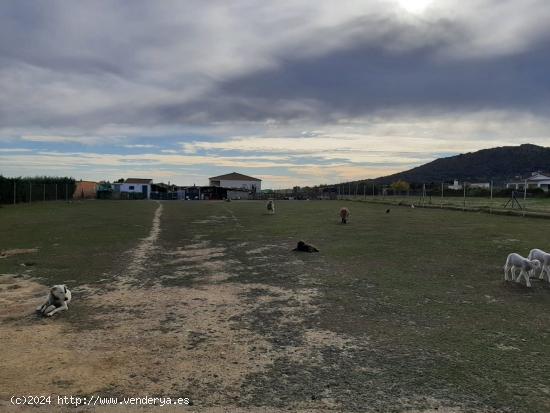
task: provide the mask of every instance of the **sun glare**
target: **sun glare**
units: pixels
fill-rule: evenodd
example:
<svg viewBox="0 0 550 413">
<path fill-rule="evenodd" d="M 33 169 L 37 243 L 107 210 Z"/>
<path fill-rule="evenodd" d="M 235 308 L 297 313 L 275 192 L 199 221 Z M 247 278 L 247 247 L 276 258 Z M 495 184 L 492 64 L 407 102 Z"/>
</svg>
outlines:
<svg viewBox="0 0 550 413">
<path fill-rule="evenodd" d="M 398 4 L 404 9 L 410 13 L 416 14 L 420 14 L 423 13 L 433 0 L 398 0 Z"/>
</svg>

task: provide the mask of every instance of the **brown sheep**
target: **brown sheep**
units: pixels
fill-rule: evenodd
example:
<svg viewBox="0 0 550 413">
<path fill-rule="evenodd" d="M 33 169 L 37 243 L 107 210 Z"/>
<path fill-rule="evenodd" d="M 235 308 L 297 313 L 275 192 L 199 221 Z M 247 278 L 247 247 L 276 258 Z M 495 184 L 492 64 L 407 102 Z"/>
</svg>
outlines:
<svg viewBox="0 0 550 413">
<path fill-rule="evenodd" d="M 350 217 L 350 212 L 348 208 L 344 207 L 342 207 L 339 212 L 339 215 L 341 219 L 341 223 L 345 225 Z"/>
</svg>

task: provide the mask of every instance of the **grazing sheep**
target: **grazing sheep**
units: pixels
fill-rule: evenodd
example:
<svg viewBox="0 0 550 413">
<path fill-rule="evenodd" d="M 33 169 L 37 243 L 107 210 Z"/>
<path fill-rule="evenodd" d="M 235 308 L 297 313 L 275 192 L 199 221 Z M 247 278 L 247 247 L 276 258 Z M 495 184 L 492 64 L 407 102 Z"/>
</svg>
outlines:
<svg viewBox="0 0 550 413">
<path fill-rule="evenodd" d="M 529 278 L 529 274 L 533 272 L 534 269 L 540 267 L 540 263 L 537 259 L 531 260 L 527 259 L 516 253 L 512 253 L 508 255 L 504 268 L 504 277 L 505 281 L 508 281 L 508 272 L 510 271 L 511 276 L 510 280 L 514 280 L 515 274 L 515 269 L 518 268 L 520 269 L 520 273 L 515 280 L 516 282 L 520 282 L 521 277 L 525 277 L 526 286 L 531 288 L 531 284 Z"/>
<path fill-rule="evenodd" d="M 345 225 L 350 217 L 350 212 L 348 208 L 344 207 L 342 207 L 339 212 L 339 215 L 341 219 L 341 223 Z"/>
<path fill-rule="evenodd" d="M 72 296 L 70 290 L 64 285 L 54 285 L 50 290 L 50 292 L 45 303 L 37 308 L 36 311 L 46 316 L 51 316 L 60 311 L 68 310 L 68 304 L 71 300 Z"/>
<path fill-rule="evenodd" d="M 539 279 L 544 280 L 544 276 L 545 272 L 549 283 L 550 281 L 550 254 L 542 250 L 538 249 L 532 249 L 529 254 L 528 257 L 529 260 L 535 260 L 533 259 L 539 260 L 542 266 L 540 272 Z"/>
<path fill-rule="evenodd" d="M 275 212 L 275 205 L 273 200 L 269 200 L 266 205 L 267 209 L 270 214 L 274 214 Z"/>
<path fill-rule="evenodd" d="M 292 251 L 298 251 L 311 253 L 314 252 L 319 252 L 319 250 L 313 246 L 304 242 L 305 241 L 300 241 L 297 243 L 297 247 Z"/>
</svg>

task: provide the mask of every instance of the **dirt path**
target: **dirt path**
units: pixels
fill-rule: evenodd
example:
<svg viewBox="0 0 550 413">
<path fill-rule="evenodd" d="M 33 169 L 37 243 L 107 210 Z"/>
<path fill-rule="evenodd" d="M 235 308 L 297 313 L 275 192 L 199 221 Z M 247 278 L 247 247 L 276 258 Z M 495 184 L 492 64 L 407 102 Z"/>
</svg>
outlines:
<svg viewBox="0 0 550 413">
<path fill-rule="evenodd" d="M 161 218 L 163 210 L 163 204 L 159 202 L 156 210 L 155 210 L 149 235 L 138 243 L 137 247 L 131 251 L 129 251 L 130 257 L 130 262 L 125 277 L 132 278 L 138 275 L 143 270 L 146 263 L 154 253 L 156 248 L 156 242 L 158 241 L 161 231 Z"/>
</svg>

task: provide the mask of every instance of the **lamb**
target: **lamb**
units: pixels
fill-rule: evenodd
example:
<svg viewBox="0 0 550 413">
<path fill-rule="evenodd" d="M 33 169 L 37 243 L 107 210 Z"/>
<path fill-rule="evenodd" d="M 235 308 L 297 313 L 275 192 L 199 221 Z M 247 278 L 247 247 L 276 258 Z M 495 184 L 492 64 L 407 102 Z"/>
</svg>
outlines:
<svg viewBox="0 0 550 413">
<path fill-rule="evenodd" d="M 542 250 L 538 249 L 532 249 L 529 254 L 528 257 L 529 260 L 535 260 L 533 259 L 539 260 L 542 266 L 540 273 L 539 278 L 540 279 L 544 280 L 544 274 L 546 273 L 548 281 L 550 283 L 550 254 Z"/>
<path fill-rule="evenodd" d="M 514 281 L 519 282 L 522 276 L 525 278 L 526 286 L 531 287 L 529 276 L 535 269 L 540 267 L 540 262 L 536 259 L 531 260 L 527 259 L 516 253 L 512 253 L 508 255 L 504 268 L 504 277 L 505 281 L 508 281 L 508 272 L 510 271 L 511 276 L 510 280 L 514 280 L 515 274 L 515 269 L 518 268 L 520 269 L 520 273 Z"/>
<path fill-rule="evenodd" d="M 54 285 L 50 290 L 49 294 L 44 304 L 36 308 L 36 311 L 40 313 L 45 316 L 51 316 L 60 311 L 68 310 L 68 303 L 70 303 L 72 296 L 70 290 L 64 285 Z"/>
<path fill-rule="evenodd" d="M 341 223 L 344 224 L 346 224 L 350 216 L 350 212 L 348 208 L 344 207 L 342 207 L 339 212 L 339 215 L 341 219 Z"/>
<path fill-rule="evenodd" d="M 266 204 L 267 209 L 270 214 L 275 214 L 275 205 L 273 200 L 268 200 L 267 205 Z"/>
</svg>

